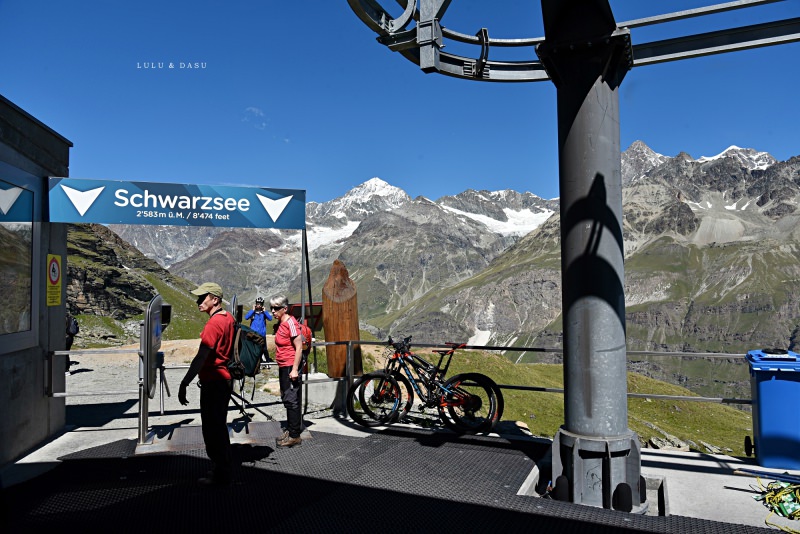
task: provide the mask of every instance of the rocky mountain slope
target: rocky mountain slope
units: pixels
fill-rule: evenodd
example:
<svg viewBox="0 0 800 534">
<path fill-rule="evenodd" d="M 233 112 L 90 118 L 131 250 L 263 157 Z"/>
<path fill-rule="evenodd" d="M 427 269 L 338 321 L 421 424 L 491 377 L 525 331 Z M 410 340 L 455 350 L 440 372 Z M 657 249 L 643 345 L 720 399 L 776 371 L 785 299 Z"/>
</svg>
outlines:
<svg viewBox="0 0 800 534">
<path fill-rule="evenodd" d="M 312 202 L 307 203 L 307 243 L 310 254 L 312 294 L 318 300 L 333 260 L 339 258 L 345 262 L 352 277 L 365 286 L 361 294 L 371 294 L 365 316 L 384 316 L 388 310 L 405 306 L 430 290 L 447 286 L 476 273 L 487 266 L 489 261 L 549 217 L 557 208 L 557 201 L 542 199 L 530 193 L 471 191 L 433 201 L 421 197 L 413 200 L 403 191 L 374 177 L 339 198 L 320 204 Z M 241 229 L 211 232 L 204 229 L 182 228 L 174 233 L 170 227 L 110 225 L 111 229 L 176 274 L 195 281 L 214 279 L 246 302 L 258 295 L 265 296 L 281 293 L 300 296 L 300 231 Z"/>
<path fill-rule="evenodd" d="M 195 286 L 190 282 L 175 276 L 152 260 L 145 257 L 134 247 L 103 225 L 95 224 L 69 224 L 68 229 L 68 251 L 66 280 L 67 306 L 69 313 L 80 318 L 81 331 L 75 340 L 75 347 L 118 345 L 138 342 L 140 334 L 139 327 L 146 306 L 155 295 L 160 294 L 173 306 L 173 315 L 184 327 L 197 332 L 202 328 L 201 318 L 189 311 L 197 311 L 189 292 Z"/>
<path fill-rule="evenodd" d="M 695 159 L 683 153 L 671 158 L 656 153 L 639 141 L 622 153 L 623 197 L 628 342 L 630 349 L 742 351 L 763 346 L 792 346 L 797 333 L 798 253 L 797 205 L 800 200 L 800 157 L 779 163 L 767 153 L 733 147 L 716 156 Z M 389 333 L 412 333 L 418 341 L 469 340 L 470 344 L 557 346 L 560 342 L 560 309 L 561 289 L 559 235 L 558 202 L 512 191 L 469 191 L 435 200 L 414 198 L 378 179 L 372 179 L 339 199 L 306 206 L 313 296 L 317 300 L 334 258 L 342 259 L 359 288 L 359 311 L 363 326 L 381 337 Z M 180 255 L 175 249 L 183 238 L 199 250 L 171 266 L 173 272 L 197 282 L 213 278 L 246 299 L 283 292 L 298 297 L 300 268 L 299 233 L 264 230 L 238 230 L 193 236 L 164 239 L 169 230 L 156 227 L 131 227 L 119 231 L 128 241 L 141 243 L 145 252 L 165 264 Z"/>
<path fill-rule="evenodd" d="M 628 150 L 638 152 L 638 174 L 633 172 L 623 194 L 628 349 L 741 352 L 760 347 L 794 347 L 800 311 L 796 305 L 799 275 L 796 203 L 800 198 L 800 157 L 766 166 L 767 154 L 731 148 L 722 156 L 695 161 L 685 154 L 663 160 L 639 143 Z M 441 331 L 457 332 L 476 343 L 560 346 L 560 260 L 558 220 L 555 216 L 494 261 L 484 272 L 428 299 L 405 312 L 391 327 L 424 329 L 429 340 L 437 337 Z"/>
</svg>

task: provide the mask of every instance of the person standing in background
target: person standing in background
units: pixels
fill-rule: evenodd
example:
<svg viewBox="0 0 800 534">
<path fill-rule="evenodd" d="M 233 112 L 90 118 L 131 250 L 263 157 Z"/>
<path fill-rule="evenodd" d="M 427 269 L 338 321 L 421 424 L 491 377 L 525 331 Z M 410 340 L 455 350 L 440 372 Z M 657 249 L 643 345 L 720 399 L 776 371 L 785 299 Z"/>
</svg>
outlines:
<svg viewBox="0 0 800 534">
<path fill-rule="evenodd" d="M 74 341 L 74 337 L 79 333 L 79 325 L 74 316 L 73 317 L 68 311 L 66 315 L 65 340 L 65 350 L 70 351 Z M 69 354 L 66 355 L 66 374 L 70 374 L 70 368 L 73 363 L 70 358 Z"/>
<path fill-rule="evenodd" d="M 256 297 L 254 308 L 246 313 L 244 320 L 251 320 L 250 327 L 251 329 L 261 336 L 266 339 L 266 322 L 273 320 L 273 316 L 269 312 L 264 309 L 264 299 L 261 297 Z M 265 342 L 262 348 L 262 359 L 268 362 L 270 361 Z"/>
</svg>

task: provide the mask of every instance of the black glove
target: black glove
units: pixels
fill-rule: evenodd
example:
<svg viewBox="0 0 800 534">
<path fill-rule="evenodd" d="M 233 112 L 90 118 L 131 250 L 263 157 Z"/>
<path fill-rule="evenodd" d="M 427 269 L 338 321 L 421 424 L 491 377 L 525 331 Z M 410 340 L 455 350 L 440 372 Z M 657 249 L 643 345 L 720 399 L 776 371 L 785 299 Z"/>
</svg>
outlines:
<svg viewBox="0 0 800 534">
<path fill-rule="evenodd" d="M 189 404 L 187 399 L 186 396 L 186 384 L 182 382 L 180 385 L 178 395 L 178 399 L 181 405 L 185 406 Z"/>
</svg>

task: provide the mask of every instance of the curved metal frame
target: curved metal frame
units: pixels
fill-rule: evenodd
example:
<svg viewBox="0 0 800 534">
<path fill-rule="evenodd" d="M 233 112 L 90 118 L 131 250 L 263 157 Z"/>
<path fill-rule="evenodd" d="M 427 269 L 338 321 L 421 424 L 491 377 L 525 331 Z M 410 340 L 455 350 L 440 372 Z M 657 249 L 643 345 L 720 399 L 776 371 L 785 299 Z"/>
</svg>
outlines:
<svg viewBox="0 0 800 534">
<path fill-rule="evenodd" d="M 490 38 L 488 28 L 481 28 L 474 36 L 443 27 L 440 22 L 452 0 L 395 0 L 404 9 L 400 17 L 394 18 L 381 6 L 378 0 L 347 0 L 350 7 L 361 20 L 378 35 L 377 41 L 417 64 L 425 72 L 435 72 L 454 77 L 479 81 L 506 82 L 529 82 L 550 80 L 549 76 L 540 58 L 523 61 L 499 61 L 488 59 L 491 47 L 534 47 L 537 56 L 544 37 L 504 39 Z M 701 34 L 629 46 L 632 67 L 766 46 L 800 42 L 800 17 L 789 19 Z M 635 28 L 779 2 L 785 0 L 738 0 L 718 4 L 618 23 L 616 33 Z M 472 58 L 444 52 L 444 39 L 481 47 L 478 57 Z M 412 20 L 417 22 L 413 28 L 407 29 Z M 562 43 L 566 45 L 587 45 L 583 43 Z"/>
</svg>

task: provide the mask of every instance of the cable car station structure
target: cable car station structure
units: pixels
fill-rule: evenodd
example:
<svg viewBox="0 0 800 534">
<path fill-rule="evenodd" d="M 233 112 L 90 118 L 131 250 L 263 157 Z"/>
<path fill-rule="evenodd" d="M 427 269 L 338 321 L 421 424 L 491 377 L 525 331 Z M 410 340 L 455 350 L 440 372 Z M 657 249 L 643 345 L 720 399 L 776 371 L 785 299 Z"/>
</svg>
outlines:
<svg viewBox="0 0 800 534">
<path fill-rule="evenodd" d="M 396 19 L 375 0 L 347 0 L 354 13 L 378 36 L 377 41 L 420 66 L 424 73 L 437 73 L 468 80 L 490 82 L 520 82 L 551 81 L 557 90 L 564 358 L 565 422 L 556 435 L 552 447 L 552 478 L 557 499 L 588 505 L 640 513 L 646 508 L 638 436 L 628 429 L 622 215 L 621 162 L 618 89 L 632 67 L 800 41 L 800 17 L 647 43 L 636 43 L 632 35 L 636 28 L 767 4 L 782 0 L 740 0 L 617 23 L 608 0 L 541 0 L 545 37 L 508 39 L 491 38 L 489 28 L 482 28 L 474 35 L 457 32 L 442 24 L 452 0 L 397 0 L 403 11 Z M 534 47 L 536 57 L 526 61 L 497 61 L 489 58 L 493 47 Z M 444 52 L 445 40 L 475 45 L 480 50 L 473 58 Z"/>
</svg>

